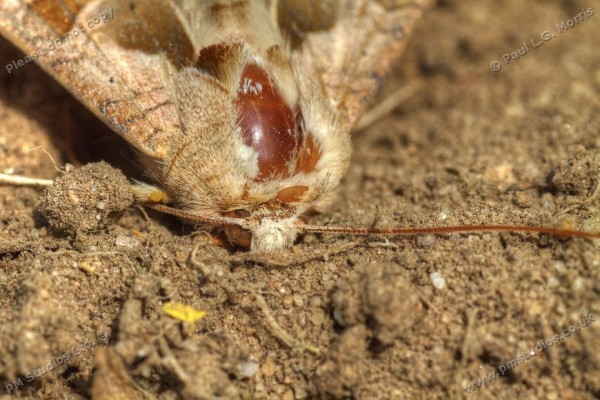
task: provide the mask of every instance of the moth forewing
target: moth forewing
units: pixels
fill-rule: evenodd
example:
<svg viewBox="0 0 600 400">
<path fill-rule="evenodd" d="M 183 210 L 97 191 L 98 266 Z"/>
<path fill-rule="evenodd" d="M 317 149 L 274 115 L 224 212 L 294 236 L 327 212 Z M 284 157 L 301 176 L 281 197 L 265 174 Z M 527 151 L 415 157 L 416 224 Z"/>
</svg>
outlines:
<svg viewBox="0 0 600 400">
<path fill-rule="evenodd" d="M 287 23 L 282 27 L 293 43 L 297 43 L 296 51 L 303 66 L 316 72 L 329 100 L 338 111 L 341 123 L 348 126 L 349 131 L 372 104 L 389 71 L 405 49 L 415 25 L 425 10 L 433 5 L 434 0 L 327 0 L 323 1 L 309 0 L 308 2 L 282 1 L 279 6 L 279 18 Z"/>
<path fill-rule="evenodd" d="M 85 3 L 59 2 L 52 7 L 43 2 L 30 2 L 14 0 L 5 0 L 0 3 L 0 32 L 30 56 L 49 73 L 108 125 L 143 153 L 159 158 L 164 156 L 170 135 L 178 131 L 178 123 L 168 86 L 169 78 L 165 70 L 166 53 L 144 51 L 144 49 L 157 48 L 156 39 L 131 31 L 132 26 L 142 27 L 150 25 L 141 18 L 140 10 L 152 6 L 155 13 L 164 17 L 173 13 L 167 1 L 145 1 L 129 3 L 114 1 L 90 1 Z M 143 37 L 148 38 L 145 42 L 138 38 Z"/>
</svg>

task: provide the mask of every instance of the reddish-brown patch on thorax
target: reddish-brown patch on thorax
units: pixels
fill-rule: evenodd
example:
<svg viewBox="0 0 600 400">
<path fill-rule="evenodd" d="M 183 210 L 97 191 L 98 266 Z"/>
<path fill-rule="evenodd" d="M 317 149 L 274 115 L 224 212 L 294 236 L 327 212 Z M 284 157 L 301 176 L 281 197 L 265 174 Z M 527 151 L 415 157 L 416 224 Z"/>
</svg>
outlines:
<svg viewBox="0 0 600 400">
<path fill-rule="evenodd" d="M 287 177 L 296 172 L 313 172 L 320 157 L 320 153 L 312 135 L 302 131 L 303 127 L 302 115 L 298 112 L 294 114 L 264 70 L 256 64 L 248 64 L 242 74 L 239 85 L 237 103 L 240 107 L 239 123 L 245 143 L 253 148 L 258 154 L 258 160 L 259 172 L 256 180 L 260 181 L 274 176 Z M 290 169 L 290 160 L 297 159 L 295 168 Z"/>
<path fill-rule="evenodd" d="M 316 169 L 316 165 L 320 158 L 320 151 L 314 139 L 312 134 L 308 133 L 306 137 L 306 141 L 304 146 L 302 149 L 297 162 L 297 172 L 303 172 L 307 173 L 312 172 Z"/>
<path fill-rule="evenodd" d="M 276 199 L 282 203 L 289 203 L 298 202 L 301 198 L 304 193 L 308 190 L 308 187 L 303 185 L 297 185 L 299 186 L 294 186 L 283 189 L 277 193 Z"/>
<path fill-rule="evenodd" d="M 243 43 L 224 44 L 222 41 L 213 45 L 205 47 L 200 51 L 196 64 L 197 68 L 207 73 L 221 81 L 225 78 L 229 70 L 228 66 L 241 57 L 243 49 Z"/>
<path fill-rule="evenodd" d="M 252 63 L 245 66 L 239 80 L 236 102 L 239 107 L 238 121 L 245 144 L 253 148 L 258 155 L 258 175 L 253 179 L 258 182 L 271 178 L 287 178 L 299 172 L 313 172 L 320 157 L 319 147 L 311 132 L 305 131 L 303 115 L 298 108 L 287 103 L 266 70 L 257 64 Z M 220 80 L 224 79 L 223 72 L 227 70 L 225 66 L 241 56 L 243 48 L 241 43 L 228 44 L 219 43 L 202 49 L 196 63 L 196 67 Z M 247 188 L 243 198 L 247 199 Z"/>
<path fill-rule="evenodd" d="M 253 148 L 258 154 L 258 162 L 259 172 L 256 180 L 262 180 L 275 176 L 289 176 L 289 163 L 297 152 L 302 137 L 291 110 L 264 70 L 256 64 L 250 64 L 245 67 L 240 80 L 237 102 L 240 107 L 239 123 L 245 143 Z"/>
</svg>

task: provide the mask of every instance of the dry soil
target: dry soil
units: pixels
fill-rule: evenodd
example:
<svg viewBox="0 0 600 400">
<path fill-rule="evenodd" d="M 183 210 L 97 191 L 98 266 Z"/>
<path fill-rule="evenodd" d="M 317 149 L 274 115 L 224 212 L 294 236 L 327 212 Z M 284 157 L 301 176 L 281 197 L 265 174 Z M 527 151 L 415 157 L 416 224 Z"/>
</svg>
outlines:
<svg viewBox="0 0 600 400">
<path fill-rule="evenodd" d="M 537 234 L 490 233 L 390 238 L 305 235 L 292 251 L 275 258 L 249 256 L 214 246 L 210 237 L 175 219 L 133 206 L 119 184 L 123 178 L 106 164 L 79 169 L 75 162 L 122 158 L 127 146 L 33 64 L 10 74 L 0 73 L 0 171 L 42 178 L 61 178 L 53 193 L 30 187 L 0 186 L 0 398 L 145 398 L 178 399 L 435 398 L 496 399 L 501 398 L 600 399 L 600 270 L 598 242 Z M 590 1 L 442 1 L 424 17 L 405 56 L 386 86 L 386 93 L 405 86 L 413 94 L 389 115 L 354 136 L 353 162 L 331 212 L 310 218 L 312 223 L 386 227 L 500 223 L 575 227 L 598 230 L 600 147 L 600 3 Z M 207 313 L 192 325 L 171 317 L 162 309 L 166 302 L 179 302 Z M 0 41 L 0 66 L 22 56 L 8 43 Z M 560 32 L 557 26 L 592 6 L 593 15 Z M 78 206 L 87 207 L 86 220 L 77 220 Z M 503 54 L 519 56 L 506 64 Z"/>
</svg>

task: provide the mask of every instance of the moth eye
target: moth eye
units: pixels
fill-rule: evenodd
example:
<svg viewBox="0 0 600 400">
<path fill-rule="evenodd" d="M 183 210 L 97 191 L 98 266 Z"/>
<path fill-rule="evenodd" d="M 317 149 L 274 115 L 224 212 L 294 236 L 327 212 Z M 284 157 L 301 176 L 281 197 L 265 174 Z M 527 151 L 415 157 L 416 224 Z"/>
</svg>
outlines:
<svg viewBox="0 0 600 400">
<path fill-rule="evenodd" d="M 223 229 L 229 241 L 235 245 L 242 248 L 250 248 L 251 243 L 252 239 L 252 234 L 249 230 L 244 229 L 238 225 L 225 225 Z M 225 216 L 232 218 L 245 218 L 251 215 L 247 210 L 234 210 L 226 213 Z"/>
<path fill-rule="evenodd" d="M 294 114 L 270 79 L 266 72 L 259 66 L 254 64 L 248 64 L 242 74 L 238 91 L 237 103 L 240 108 L 240 114 L 238 120 L 245 143 L 253 148 L 258 154 L 258 162 L 259 172 L 256 180 L 260 181 L 273 176 L 286 176 L 289 171 L 289 163 L 298 151 L 301 144 L 301 133 Z"/>
</svg>

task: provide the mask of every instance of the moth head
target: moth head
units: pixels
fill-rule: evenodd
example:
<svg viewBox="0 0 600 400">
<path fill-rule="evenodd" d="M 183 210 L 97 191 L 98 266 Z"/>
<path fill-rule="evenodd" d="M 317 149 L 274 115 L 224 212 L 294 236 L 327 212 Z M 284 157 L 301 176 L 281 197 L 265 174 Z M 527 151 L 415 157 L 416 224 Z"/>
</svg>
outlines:
<svg viewBox="0 0 600 400">
<path fill-rule="evenodd" d="M 297 236 L 298 232 L 297 222 L 295 218 L 288 218 L 276 220 L 268 218 L 262 218 L 253 233 L 250 248 L 251 251 L 264 252 L 273 252 L 282 251 L 292 247 L 294 241 Z"/>
<path fill-rule="evenodd" d="M 272 215 L 251 215 L 247 210 L 237 210 L 229 212 L 223 217 L 205 217 L 189 212 L 173 208 L 160 204 L 148 204 L 150 208 L 191 221 L 207 223 L 213 226 L 220 226 L 231 243 L 241 248 L 248 249 L 254 252 L 280 252 L 292 247 L 297 236 L 302 230 L 303 223 L 294 216 L 283 217 Z"/>
<path fill-rule="evenodd" d="M 240 224 L 227 224 L 223 226 L 223 230 L 229 241 L 238 247 L 255 251 L 269 252 L 276 251 L 282 251 L 291 247 L 298 234 L 298 221 L 294 218 L 275 218 L 267 216 L 250 218 L 250 213 L 245 210 L 235 210 L 226 214 L 227 217 L 240 219 Z M 246 227 L 242 226 L 246 223 Z"/>
</svg>

